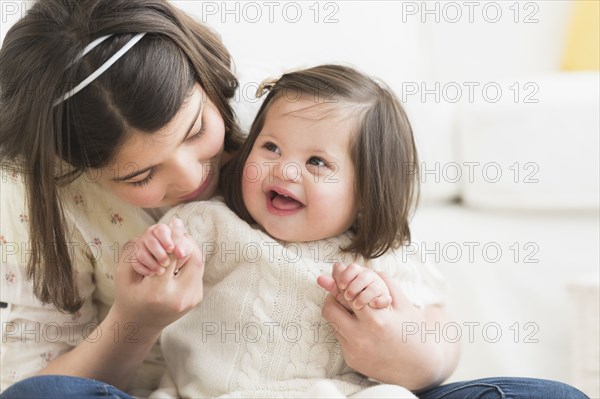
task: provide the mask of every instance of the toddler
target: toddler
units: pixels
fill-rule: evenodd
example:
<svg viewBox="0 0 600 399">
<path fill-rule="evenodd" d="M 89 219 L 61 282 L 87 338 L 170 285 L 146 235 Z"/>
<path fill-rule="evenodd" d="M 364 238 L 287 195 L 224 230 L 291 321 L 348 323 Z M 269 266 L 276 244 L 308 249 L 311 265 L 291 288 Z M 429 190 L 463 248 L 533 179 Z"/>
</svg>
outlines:
<svg viewBox="0 0 600 399">
<path fill-rule="evenodd" d="M 435 270 L 402 253 L 402 246 L 410 240 L 408 217 L 417 193 L 415 170 L 417 159 L 410 123 L 392 91 L 349 67 L 325 65 L 283 75 L 280 79 L 262 84 L 260 90 L 269 92 L 257 115 L 244 146 L 223 173 L 234 173 L 223 188 L 224 197 L 175 207 L 162 220 L 177 229 L 185 228 L 201 248 L 205 259 L 204 298 L 200 304 L 164 330 L 160 341 L 168 370 L 155 397 L 173 396 L 190 397 L 234 396 L 239 397 L 383 397 L 414 397 L 411 392 L 385 376 L 392 371 L 362 372 L 359 365 L 346 360 L 345 338 L 334 323 L 328 323 L 321 313 L 328 291 L 343 311 L 359 318 L 391 317 L 400 305 L 416 318 L 428 306 L 442 303 L 442 282 Z M 148 252 L 158 259 L 157 253 L 147 249 L 139 252 L 134 268 L 144 276 L 161 272 L 159 262 L 147 262 Z M 165 248 L 175 246 L 168 234 L 158 235 L 155 239 Z"/>
</svg>

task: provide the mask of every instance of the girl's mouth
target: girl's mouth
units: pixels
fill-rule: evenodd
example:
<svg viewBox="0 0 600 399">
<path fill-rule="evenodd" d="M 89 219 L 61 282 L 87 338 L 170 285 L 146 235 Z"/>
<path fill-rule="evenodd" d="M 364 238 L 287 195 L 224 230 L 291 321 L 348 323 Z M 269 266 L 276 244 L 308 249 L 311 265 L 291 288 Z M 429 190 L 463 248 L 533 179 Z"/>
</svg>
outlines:
<svg viewBox="0 0 600 399">
<path fill-rule="evenodd" d="M 210 184 L 212 180 L 212 175 L 210 172 L 207 176 L 207 177 L 203 183 L 193 192 L 183 197 L 178 198 L 182 202 L 190 201 L 194 199 L 202 194 Z"/>
</svg>

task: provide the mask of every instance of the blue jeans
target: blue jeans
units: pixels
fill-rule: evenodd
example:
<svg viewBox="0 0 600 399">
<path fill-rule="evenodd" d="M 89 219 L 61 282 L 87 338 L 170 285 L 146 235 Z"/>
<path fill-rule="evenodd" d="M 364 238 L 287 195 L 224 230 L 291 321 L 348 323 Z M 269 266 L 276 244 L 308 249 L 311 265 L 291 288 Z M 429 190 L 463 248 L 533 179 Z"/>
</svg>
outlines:
<svg viewBox="0 0 600 399">
<path fill-rule="evenodd" d="M 420 399 L 588 399 L 590 398 L 577 389 L 569 385 L 554 381 L 530 378 L 502 377 L 495 377 L 475 380 L 452 383 L 433 388 L 417 394 Z"/>
<path fill-rule="evenodd" d="M 547 380 L 528 378 L 499 377 L 452 383 L 427 390 L 418 394 L 419 399 L 589 399 L 586 395 L 571 386 L 558 382 Z M 96 380 L 65 376 L 36 376 L 16 383 L 0 395 L 0 399 L 27 398 L 37 398 L 50 399 L 59 398 L 63 399 L 75 398 L 79 399 L 98 398 L 132 399 L 132 397 L 112 386 Z"/>
<path fill-rule="evenodd" d="M 124 399 L 133 399 L 133 397 L 108 384 L 96 380 L 69 376 L 55 375 L 43 375 L 29 378 L 16 383 L 0 394 L 0 399 L 18 399 L 80 399 L 103 398 Z"/>
</svg>

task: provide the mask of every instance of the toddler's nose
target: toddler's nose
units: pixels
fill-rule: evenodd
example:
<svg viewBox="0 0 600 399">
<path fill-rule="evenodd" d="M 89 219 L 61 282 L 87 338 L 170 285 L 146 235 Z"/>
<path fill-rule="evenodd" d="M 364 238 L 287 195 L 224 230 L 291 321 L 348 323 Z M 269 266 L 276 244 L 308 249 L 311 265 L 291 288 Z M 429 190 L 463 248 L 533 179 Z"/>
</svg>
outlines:
<svg viewBox="0 0 600 399">
<path fill-rule="evenodd" d="M 278 162 L 274 169 L 274 173 L 275 177 L 285 181 L 294 182 L 300 182 L 302 178 L 302 170 L 301 166 L 298 162 L 287 160 L 289 161 L 285 161 Z"/>
</svg>

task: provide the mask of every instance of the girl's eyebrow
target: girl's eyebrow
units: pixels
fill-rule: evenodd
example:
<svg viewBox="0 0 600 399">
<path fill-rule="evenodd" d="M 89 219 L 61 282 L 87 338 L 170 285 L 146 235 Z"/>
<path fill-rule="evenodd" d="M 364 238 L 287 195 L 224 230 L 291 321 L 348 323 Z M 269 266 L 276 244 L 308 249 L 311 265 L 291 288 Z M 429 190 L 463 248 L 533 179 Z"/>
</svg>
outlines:
<svg viewBox="0 0 600 399">
<path fill-rule="evenodd" d="M 123 177 L 116 177 L 111 179 L 112 181 L 117 182 L 122 182 L 131 179 L 148 171 L 155 167 L 157 165 L 153 165 L 143 169 L 133 172 Z"/>
<path fill-rule="evenodd" d="M 129 180 L 139 175 L 143 174 L 157 166 L 158 165 L 152 165 L 130 173 L 125 176 L 121 177 L 115 177 L 110 180 L 117 182 L 121 182 Z M 201 101 L 198 110 L 195 115 L 181 143 L 185 142 L 192 130 L 198 118 L 204 107 L 204 101 Z"/>
</svg>

